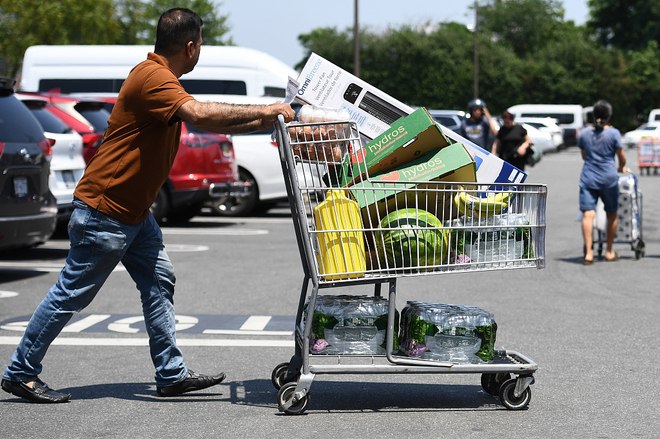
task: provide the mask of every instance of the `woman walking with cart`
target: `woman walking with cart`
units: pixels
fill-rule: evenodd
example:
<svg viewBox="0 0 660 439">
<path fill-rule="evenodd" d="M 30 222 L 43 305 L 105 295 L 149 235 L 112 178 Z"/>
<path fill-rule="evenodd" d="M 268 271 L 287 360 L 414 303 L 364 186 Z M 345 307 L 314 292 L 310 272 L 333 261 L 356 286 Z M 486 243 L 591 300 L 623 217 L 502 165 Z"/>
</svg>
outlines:
<svg viewBox="0 0 660 439">
<path fill-rule="evenodd" d="M 578 143 L 584 163 L 579 183 L 580 191 L 579 199 L 580 208 L 583 213 L 582 226 L 585 248 L 583 264 L 590 265 L 594 262 L 593 249 L 593 224 L 596 212 L 596 205 L 599 197 L 603 202 L 607 218 L 607 227 L 606 234 L 607 238 L 605 261 L 616 261 L 620 256 L 613 251 L 613 243 L 617 228 L 617 216 L 619 192 L 618 179 L 618 173 L 626 172 L 626 159 L 619 130 L 610 126 L 609 121 L 612 114 L 612 107 L 606 100 L 600 100 L 594 104 L 593 114 L 595 122 L 594 127 L 583 130 Z M 615 154 L 619 160 L 617 169 L 614 158 Z"/>
</svg>

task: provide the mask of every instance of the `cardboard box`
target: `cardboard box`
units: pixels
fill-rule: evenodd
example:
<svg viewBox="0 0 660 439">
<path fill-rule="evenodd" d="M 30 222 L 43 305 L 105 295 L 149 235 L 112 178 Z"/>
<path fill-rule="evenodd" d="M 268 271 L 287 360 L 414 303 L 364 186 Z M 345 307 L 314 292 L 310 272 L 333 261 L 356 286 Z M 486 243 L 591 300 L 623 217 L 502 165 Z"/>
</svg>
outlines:
<svg viewBox="0 0 660 439">
<path fill-rule="evenodd" d="M 295 99 L 304 104 L 341 109 L 345 108 L 351 115 L 351 119 L 357 123 L 360 134 L 368 140 L 374 139 L 386 131 L 394 121 L 413 112 L 412 108 L 372 86 L 313 52 L 298 77 L 298 89 Z M 477 181 L 482 184 L 501 183 L 523 183 L 527 177 L 526 173 L 508 163 L 448 129 L 440 125 L 445 135 L 455 142 L 460 142 L 465 146 L 477 165 Z"/>
<path fill-rule="evenodd" d="M 476 182 L 476 170 L 475 163 L 463 145 L 457 142 L 441 149 L 432 150 L 421 157 L 391 171 L 370 176 L 369 180 L 360 182 L 349 187 L 349 191 L 360 207 L 364 226 L 371 229 L 377 228 L 382 218 L 387 214 L 402 208 L 416 208 L 430 212 L 441 220 L 448 220 L 458 212 L 449 193 L 435 190 L 445 186 L 435 182 L 449 181 Z M 392 183 L 400 180 L 402 183 Z"/>
<path fill-rule="evenodd" d="M 386 131 L 394 121 L 413 112 L 411 108 L 314 53 L 312 53 L 299 75 L 298 80 L 299 85 L 295 99 L 303 103 L 318 106 L 348 110 L 351 115 L 351 119 L 356 122 L 361 135 L 368 139 L 373 139 Z"/>
<path fill-rule="evenodd" d="M 354 153 L 345 157 L 342 175 L 342 186 L 350 185 L 354 181 L 365 180 L 367 176 L 389 171 L 414 160 L 430 151 L 448 146 L 450 142 L 444 135 L 441 129 L 433 120 L 425 109 L 420 108 L 408 116 L 395 121 L 387 131 L 370 142 Z"/>
<path fill-rule="evenodd" d="M 475 161 L 477 168 L 477 179 L 479 183 L 484 184 L 498 183 L 505 184 L 521 183 L 525 181 L 527 174 L 493 154 L 481 148 L 475 144 L 452 131 L 445 128 L 444 131 L 446 136 L 453 141 L 462 143 L 466 148 Z"/>
<path fill-rule="evenodd" d="M 312 52 L 298 78 L 298 87 L 295 99 L 305 104 L 348 110 L 356 124 L 361 135 L 369 141 L 386 132 L 392 123 L 399 118 L 414 113 L 412 108 L 388 95 Z M 454 142 L 461 142 L 476 162 L 478 182 L 482 184 L 508 184 L 525 182 L 527 174 L 448 129 L 440 125 L 444 134 Z"/>
</svg>

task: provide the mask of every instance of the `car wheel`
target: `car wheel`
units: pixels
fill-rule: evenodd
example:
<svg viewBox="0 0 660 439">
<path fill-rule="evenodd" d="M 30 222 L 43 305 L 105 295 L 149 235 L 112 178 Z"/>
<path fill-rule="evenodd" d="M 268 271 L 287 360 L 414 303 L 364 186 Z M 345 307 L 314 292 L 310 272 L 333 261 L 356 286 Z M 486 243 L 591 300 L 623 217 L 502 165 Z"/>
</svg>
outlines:
<svg viewBox="0 0 660 439">
<path fill-rule="evenodd" d="M 222 216 L 247 216 L 253 213 L 259 202 L 259 193 L 257 185 L 252 175 L 243 169 L 239 169 L 239 182 L 245 182 L 250 183 L 249 191 L 247 196 L 238 198 L 236 197 L 224 197 L 212 202 L 211 207 L 213 212 Z"/>
<path fill-rule="evenodd" d="M 188 221 L 199 213 L 203 207 L 203 202 L 199 202 L 201 203 L 196 203 L 176 209 L 172 209 L 167 215 L 167 219 L 168 223 L 184 223 Z"/>
<path fill-rule="evenodd" d="M 163 186 L 159 191 L 156 199 L 150 208 L 150 210 L 156 221 L 160 224 L 162 224 L 164 218 L 168 215 L 170 208 L 170 204 L 168 191 Z"/>
</svg>

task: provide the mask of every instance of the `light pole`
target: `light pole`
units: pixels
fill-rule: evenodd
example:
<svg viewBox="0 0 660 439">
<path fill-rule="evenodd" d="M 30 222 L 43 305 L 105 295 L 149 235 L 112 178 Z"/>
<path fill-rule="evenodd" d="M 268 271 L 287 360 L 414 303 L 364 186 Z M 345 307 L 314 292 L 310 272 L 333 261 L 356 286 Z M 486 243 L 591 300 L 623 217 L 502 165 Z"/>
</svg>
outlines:
<svg viewBox="0 0 660 439">
<path fill-rule="evenodd" d="M 353 30 L 354 44 L 354 75 L 358 78 L 360 75 L 360 61 L 359 38 L 359 29 L 358 10 L 358 6 L 359 0 L 354 0 L 354 26 Z"/>
<path fill-rule="evenodd" d="M 479 98 L 479 57 L 478 50 L 479 52 L 478 41 L 478 20 L 479 22 L 478 13 L 478 0 L 475 0 L 474 6 L 475 12 L 474 38 L 474 99 Z"/>
</svg>

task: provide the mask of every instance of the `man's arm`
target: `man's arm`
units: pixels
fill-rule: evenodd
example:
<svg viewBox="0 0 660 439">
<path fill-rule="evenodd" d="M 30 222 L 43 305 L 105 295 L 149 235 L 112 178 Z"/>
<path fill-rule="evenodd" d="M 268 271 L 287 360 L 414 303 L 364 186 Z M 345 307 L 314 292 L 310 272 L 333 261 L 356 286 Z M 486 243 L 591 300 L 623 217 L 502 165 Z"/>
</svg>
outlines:
<svg viewBox="0 0 660 439">
<path fill-rule="evenodd" d="M 494 120 L 491 116 L 487 108 L 483 106 L 483 112 L 486 117 L 489 124 L 490 132 L 493 136 L 497 136 L 498 132 L 498 127 Z"/>
<path fill-rule="evenodd" d="M 295 113 L 289 104 L 277 103 L 266 105 L 238 105 L 190 100 L 182 105 L 175 114 L 184 121 L 199 129 L 216 133 L 231 134 L 251 132 L 271 128 L 280 113 L 284 116 L 285 122 L 293 121 Z"/>
</svg>

